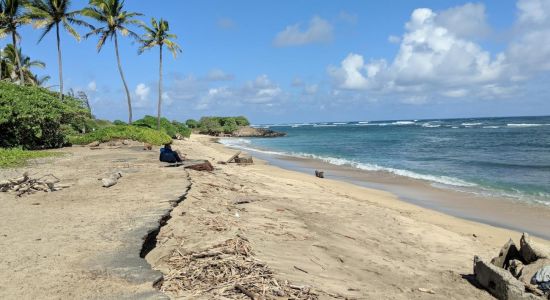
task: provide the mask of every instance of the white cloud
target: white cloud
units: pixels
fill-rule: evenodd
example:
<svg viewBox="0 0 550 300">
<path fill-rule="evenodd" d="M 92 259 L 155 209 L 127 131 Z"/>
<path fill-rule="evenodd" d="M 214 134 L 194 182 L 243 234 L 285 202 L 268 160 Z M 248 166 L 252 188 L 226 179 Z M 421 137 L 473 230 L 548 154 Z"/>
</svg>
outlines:
<svg viewBox="0 0 550 300">
<path fill-rule="evenodd" d="M 309 85 L 305 85 L 303 93 L 306 95 L 312 95 L 317 94 L 318 90 L 319 90 L 319 86 L 316 84 L 313 84 Z"/>
<path fill-rule="evenodd" d="M 92 80 L 92 81 L 88 83 L 87 87 L 88 91 L 92 92 L 96 92 L 97 90 L 97 84 L 95 80 Z"/>
<path fill-rule="evenodd" d="M 330 42 L 333 37 L 333 26 L 327 21 L 315 15 L 310 21 L 307 27 L 303 29 L 300 24 L 296 24 L 288 26 L 282 31 L 277 34 L 274 40 L 274 45 L 278 47 L 297 46 L 315 43 L 323 43 Z"/>
<path fill-rule="evenodd" d="M 255 104 L 268 104 L 275 101 L 282 93 L 282 89 L 277 85 L 271 81 L 267 75 L 264 74 L 257 77 L 254 81 L 250 81 L 246 83 L 244 87 L 240 91 L 239 97 L 240 96 L 244 102 Z"/>
<path fill-rule="evenodd" d="M 438 25 L 448 29 L 450 31 L 459 37 L 466 38 L 477 38 L 487 36 L 491 30 L 488 24 L 484 5 L 480 3 L 474 4 L 472 3 L 468 3 L 464 5 L 451 8 L 441 12 L 436 16 L 435 21 Z"/>
<path fill-rule="evenodd" d="M 139 83 L 136 87 L 134 92 L 136 96 L 135 107 L 137 108 L 141 108 L 146 107 L 149 103 L 149 101 L 150 87 L 143 83 Z"/>
<path fill-rule="evenodd" d="M 230 81 L 234 79 L 234 77 L 232 74 L 228 74 L 223 71 L 224 70 L 217 69 L 213 69 L 207 74 L 206 79 L 210 81 Z"/>
<path fill-rule="evenodd" d="M 329 67 L 328 72 L 335 81 L 338 88 L 356 90 L 366 90 L 384 93 L 396 93 L 407 94 L 407 99 L 402 98 L 405 103 L 422 103 L 428 101 L 425 95 L 437 93 L 449 97 L 466 96 L 464 92 L 458 94 L 459 87 L 466 86 L 476 86 L 481 89 L 487 83 L 496 83 L 503 77 L 506 57 L 503 53 L 494 57 L 487 51 L 483 50 L 478 44 L 461 37 L 467 33 L 466 28 L 447 28 L 438 23 L 439 15 L 428 8 L 415 9 L 405 27 L 406 31 L 401 40 L 400 48 L 395 58 L 389 64 L 384 60 L 374 60 L 366 63 L 362 55 L 350 53 L 342 62 L 340 67 Z M 463 8 L 453 8 L 449 11 L 441 12 L 455 16 L 467 10 L 465 19 L 470 19 L 473 11 L 479 14 L 483 9 L 467 5 Z M 462 30 L 459 35 L 451 30 Z"/>
<path fill-rule="evenodd" d="M 399 44 L 401 41 L 401 37 L 393 35 L 390 35 L 388 38 L 388 40 L 390 43 Z"/>
</svg>

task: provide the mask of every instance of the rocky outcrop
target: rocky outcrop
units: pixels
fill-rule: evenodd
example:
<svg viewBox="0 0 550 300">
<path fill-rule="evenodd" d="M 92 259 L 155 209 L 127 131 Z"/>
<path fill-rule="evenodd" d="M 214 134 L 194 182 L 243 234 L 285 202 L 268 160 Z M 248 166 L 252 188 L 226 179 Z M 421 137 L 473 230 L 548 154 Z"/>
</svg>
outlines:
<svg viewBox="0 0 550 300">
<path fill-rule="evenodd" d="M 286 136 L 286 133 L 274 131 L 269 129 L 249 127 L 248 126 L 246 127 L 242 127 L 237 130 L 238 131 L 233 132 L 231 136 L 236 137 L 279 137 Z"/>
</svg>

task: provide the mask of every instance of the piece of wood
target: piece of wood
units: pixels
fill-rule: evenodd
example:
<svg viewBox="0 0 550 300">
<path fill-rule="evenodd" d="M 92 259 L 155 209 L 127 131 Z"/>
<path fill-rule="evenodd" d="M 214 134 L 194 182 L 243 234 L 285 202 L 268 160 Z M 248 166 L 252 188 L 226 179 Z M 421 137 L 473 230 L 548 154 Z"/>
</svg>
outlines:
<svg viewBox="0 0 550 300">
<path fill-rule="evenodd" d="M 234 159 L 235 163 L 240 164 L 253 164 L 253 160 L 252 157 L 237 157 Z"/>
<path fill-rule="evenodd" d="M 234 154 L 231 158 L 227 160 L 227 163 L 230 163 L 241 154 L 241 151 L 238 151 L 238 152 Z"/>
<path fill-rule="evenodd" d="M 294 266 L 295 269 L 305 273 L 309 273 L 309 272 L 303 269 L 296 266 Z"/>
<path fill-rule="evenodd" d="M 242 285 L 236 283 L 235 288 L 236 289 L 241 292 L 247 296 L 251 299 L 254 300 L 256 300 L 263 299 L 259 297 L 259 296 L 243 287 Z"/>
</svg>

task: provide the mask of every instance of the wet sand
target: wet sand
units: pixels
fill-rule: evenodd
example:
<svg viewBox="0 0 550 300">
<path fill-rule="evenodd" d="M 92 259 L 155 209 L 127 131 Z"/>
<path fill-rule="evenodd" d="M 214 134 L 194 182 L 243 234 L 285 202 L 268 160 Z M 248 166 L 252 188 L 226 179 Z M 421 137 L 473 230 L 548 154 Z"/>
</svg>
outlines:
<svg viewBox="0 0 550 300">
<path fill-rule="evenodd" d="M 550 240 L 550 206 L 522 201 L 513 199 L 475 194 L 471 192 L 460 191 L 439 184 L 435 185 L 429 182 L 396 175 L 388 172 L 378 171 L 379 172 L 362 170 L 348 166 L 339 166 L 327 163 L 320 160 L 277 155 L 269 155 L 261 152 L 251 151 L 257 156 L 276 166 L 313 175 L 315 170 L 324 170 L 326 178 L 344 181 L 370 188 L 378 189 L 390 192 L 396 195 L 401 199 L 410 203 L 445 213 L 453 216 L 517 231 L 524 232 Z"/>
</svg>

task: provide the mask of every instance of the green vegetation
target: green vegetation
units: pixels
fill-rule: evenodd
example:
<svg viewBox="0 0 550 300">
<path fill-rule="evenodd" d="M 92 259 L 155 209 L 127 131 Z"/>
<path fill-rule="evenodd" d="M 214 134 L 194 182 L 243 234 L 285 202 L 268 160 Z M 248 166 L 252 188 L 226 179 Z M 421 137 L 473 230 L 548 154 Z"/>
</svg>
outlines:
<svg viewBox="0 0 550 300">
<path fill-rule="evenodd" d="M 186 124 L 188 128 L 194 129 L 199 127 L 199 122 L 193 119 L 189 119 L 184 123 Z"/>
<path fill-rule="evenodd" d="M 27 160 L 32 159 L 49 157 L 62 155 L 57 152 L 35 151 L 31 151 L 23 150 L 18 148 L 8 149 L 4 149 L 0 148 L 0 168 L 17 167 L 22 166 L 26 164 Z"/>
<path fill-rule="evenodd" d="M 177 36 L 169 33 L 169 23 L 165 20 L 161 19 L 158 21 L 154 18 L 152 18 L 151 22 L 152 28 L 142 24 L 142 27 L 146 32 L 142 39 L 139 51 L 140 54 L 146 50 L 158 46 L 159 48 L 159 85 L 157 111 L 157 129 L 160 130 L 161 126 L 161 116 L 162 92 L 163 72 L 162 74 L 163 60 L 163 47 L 165 46 L 173 55 L 175 59 L 178 53 L 182 52 L 180 46 L 171 39 L 177 39 Z"/>
<path fill-rule="evenodd" d="M 89 111 L 83 106 L 81 101 L 67 96 L 63 102 L 58 100 L 58 94 L 39 87 L 27 86 L 20 86 L 5 82 L 0 82 L 0 147 L 8 148 L 19 147 L 26 149 L 58 148 L 66 144 L 65 133 L 70 132 L 77 132 L 86 128 L 86 124 L 90 119 Z"/>
<path fill-rule="evenodd" d="M 178 134 L 184 137 L 189 137 L 192 131 L 183 123 L 175 121 L 170 122 L 169 120 L 164 117 L 160 119 L 161 131 L 169 135 L 170 137 L 175 138 Z M 142 119 L 136 121 L 132 123 L 132 125 L 141 127 L 145 127 L 153 129 L 157 128 L 157 120 L 155 117 L 147 115 Z"/>
<path fill-rule="evenodd" d="M 138 141 L 155 145 L 162 145 L 171 142 L 172 138 L 164 132 L 160 132 L 156 130 L 145 127 L 134 126 L 130 125 L 120 125 L 116 126 L 112 126 L 103 128 L 87 134 L 69 136 L 69 142 L 72 144 L 84 145 L 95 141 L 104 142 L 120 139 L 120 140 L 127 139 Z"/>
<path fill-rule="evenodd" d="M 243 116 L 237 117 L 202 117 L 198 123 L 198 128 L 200 133 L 205 134 L 214 135 L 218 135 L 222 133 L 229 134 L 234 132 L 242 126 L 247 126 L 251 123 Z M 193 120 L 188 120 L 187 122 L 192 121 L 197 122 Z"/>
</svg>

